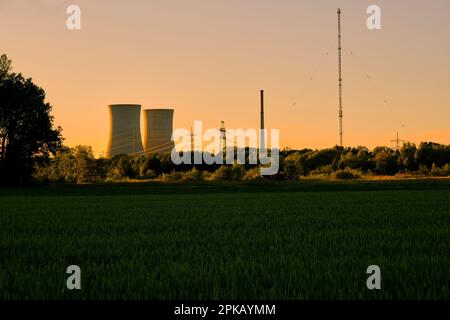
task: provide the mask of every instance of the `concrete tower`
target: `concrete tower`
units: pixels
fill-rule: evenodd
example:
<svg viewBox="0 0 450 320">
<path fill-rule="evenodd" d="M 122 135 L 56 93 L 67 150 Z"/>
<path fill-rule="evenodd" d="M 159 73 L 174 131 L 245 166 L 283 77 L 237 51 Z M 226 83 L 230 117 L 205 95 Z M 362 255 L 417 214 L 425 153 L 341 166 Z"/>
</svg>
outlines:
<svg viewBox="0 0 450 320">
<path fill-rule="evenodd" d="M 144 111 L 144 150 L 148 153 L 170 153 L 174 147 L 174 144 L 172 140 L 174 109 L 149 109 Z"/>
<path fill-rule="evenodd" d="M 142 152 L 143 150 L 140 129 L 140 119 L 141 105 L 116 104 L 118 105 L 109 105 L 110 125 L 110 130 L 109 141 L 107 151 L 107 159 L 119 154 L 128 154 Z"/>
</svg>

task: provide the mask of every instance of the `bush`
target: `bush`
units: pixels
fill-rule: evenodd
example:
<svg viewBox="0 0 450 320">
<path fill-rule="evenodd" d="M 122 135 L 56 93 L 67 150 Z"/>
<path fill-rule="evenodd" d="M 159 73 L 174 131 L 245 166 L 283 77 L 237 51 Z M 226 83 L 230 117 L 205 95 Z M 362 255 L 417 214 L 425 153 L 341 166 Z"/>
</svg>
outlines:
<svg viewBox="0 0 450 320">
<path fill-rule="evenodd" d="M 163 173 L 161 176 L 161 180 L 165 182 L 174 182 L 181 181 L 183 177 L 183 173 L 181 172 L 174 171 L 170 173 Z"/>
<path fill-rule="evenodd" d="M 433 162 L 430 174 L 433 176 L 438 177 L 442 177 L 449 176 L 450 172 L 449 164 L 444 165 L 442 168 L 440 168 L 435 164 Z"/>
<path fill-rule="evenodd" d="M 329 176 L 334 172 L 334 168 L 333 165 L 325 165 L 327 166 L 322 166 L 310 172 L 310 175 L 315 176 Z"/>
<path fill-rule="evenodd" d="M 184 172 L 182 175 L 182 180 L 185 181 L 201 181 L 205 179 L 205 172 L 200 170 L 198 170 L 194 167 L 191 171 Z"/>
<path fill-rule="evenodd" d="M 231 180 L 232 174 L 231 167 L 226 165 L 222 165 L 222 166 L 212 173 L 211 178 L 213 180 Z"/>
<path fill-rule="evenodd" d="M 419 169 L 418 173 L 423 176 L 428 176 L 430 172 L 429 171 L 426 165 L 421 164 L 420 166 L 419 164 Z"/>
<path fill-rule="evenodd" d="M 245 172 L 243 179 L 244 180 L 253 180 L 260 179 L 261 177 L 261 175 L 259 167 L 255 167 L 255 168 L 249 170 Z"/>
<path fill-rule="evenodd" d="M 303 170 L 302 160 L 303 162 L 302 156 L 299 152 L 295 152 L 295 153 L 288 154 L 284 160 L 284 163 L 282 172 L 287 179 L 296 180 L 302 175 L 304 174 L 304 168 Z"/>
<path fill-rule="evenodd" d="M 145 170 L 141 170 L 140 177 L 144 179 L 153 179 L 157 177 L 157 175 L 155 171 L 150 169 L 147 169 L 144 173 L 143 171 Z"/>
<path fill-rule="evenodd" d="M 208 178 L 209 178 L 209 172 L 199 170 L 194 167 L 192 170 L 188 171 L 173 171 L 170 173 L 163 173 L 161 176 L 161 180 L 165 182 L 171 182 L 192 181 L 202 181 Z"/>
<path fill-rule="evenodd" d="M 245 171 L 244 166 L 236 164 L 232 165 L 234 166 L 227 165 L 223 165 L 212 174 L 211 177 L 212 180 L 229 180 L 238 181 L 242 180 L 245 174 Z"/>
<path fill-rule="evenodd" d="M 36 166 L 36 167 L 33 174 L 33 178 L 36 184 L 46 184 L 51 182 L 50 176 L 51 176 L 49 167 L 42 167 Z"/>
<path fill-rule="evenodd" d="M 446 163 L 448 164 L 444 165 L 442 169 L 444 173 L 446 176 L 450 176 L 450 164 Z"/>
<path fill-rule="evenodd" d="M 344 180 L 359 179 L 360 177 L 360 173 L 354 170 L 352 170 L 348 168 L 347 168 L 343 170 L 339 170 L 334 173 L 334 178 L 337 179 Z"/>
</svg>

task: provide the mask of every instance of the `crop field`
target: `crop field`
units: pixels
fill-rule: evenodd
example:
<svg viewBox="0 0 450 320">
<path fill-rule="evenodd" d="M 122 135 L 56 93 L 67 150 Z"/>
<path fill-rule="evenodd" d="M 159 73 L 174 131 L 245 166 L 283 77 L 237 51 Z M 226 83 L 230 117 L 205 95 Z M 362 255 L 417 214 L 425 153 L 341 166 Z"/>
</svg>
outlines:
<svg viewBox="0 0 450 320">
<path fill-rule="evenodd" d="M 20 189 L 0 189 L 0 299 L 450 299 L 450 180 L 445 180 L 409 181 L 321 182 L 309 181 L 290 183 L 166 185 L 152 184 L 61 186 Z M 77 264 L 81 268 L 82 290 L 69 291 L 66 287 L 66 267 Z M 367 269 L 371 264 L 381 267 L 382 290 L 367 290 Z"/>
</svg>

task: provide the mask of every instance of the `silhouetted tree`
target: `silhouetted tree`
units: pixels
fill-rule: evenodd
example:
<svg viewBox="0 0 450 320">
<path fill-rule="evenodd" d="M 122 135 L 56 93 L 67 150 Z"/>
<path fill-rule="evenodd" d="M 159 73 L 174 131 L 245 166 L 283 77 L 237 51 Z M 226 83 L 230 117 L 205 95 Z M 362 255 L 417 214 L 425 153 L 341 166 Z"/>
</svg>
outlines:
<svg viewBox="0 0 450 320">
<path fill-rule="evenodd" d="M 449 161 L 450 153 L 450 147 L 443 145 L 431 142 L 424 142 L 420 144 L 420 145 L 415 155 L 417 162 L 430 168 L 432 167 L 433 163 L 438 166 L 443 166 Z"/>
<path fill-rule="evenodd" d="M 299 152 L 295 152 L 287 155 L 284 159 L 283 165 L 284 171 L 283 169 L 284 174 L 287 179 L 296 180 L 302 175 L 304 174 L 304 172 L 302 162 L 302 156 Z"/>
<path fill-rule="evenodd" d="M 94 180 L 95 172 L 95 158 L 91 146 L 75 146 L 71 151 L 73 159 L 74 168 L 75 174 L 75 179 L 77 183 L 89 182 Z"/>
<path fill-rule="evenodd" d="M 133 170 L 133 158 L 128 155 L 124 154 L 122 155 L 117 155 L 112 158 L 111 161 L 110 177 L 114 179 L 127 178 L 132 178 L 139 174 Z"/>
<path fill-rule="evenodd" d="M 374 169 L 377 174 L 393 175 L 398 172 L 398 154 L 393 150 L 389 148 L 385 147 L 376 147 L 373 152 L 374 156 L 375 165 L 375 169 Z"/>
<path fill-rule="evenodd" d="M 334 148 L 331 148 L 313 151 L 307 154 L 307 156 L 304 162 L 303 167 L 306 173 L 307 173 L 318 168 L 330 165 L 335 166 L 339 160 L 341 156 L 345 151 L 345 149 L 339 146 L 335 146 Z"/>
<path fill-rule="evenodd" d="M 33 158 L 38 157 L 47 157 L 62 147 L 61 129 L 53 126 L 52 106 L 45 102 L 45 91 L 33 83 L 31 78 L 25 79 L 22 75 L 11 72 L 11 61 L 3 54 L 0 58 L 0 184 L 26 184 L 33 173 Z"/>
<path fill-rule="evenodd" d="M 38 182 L 60 182 L 77 184 L 98 182 L 105 181 L 107 174 L 109 165 L 109 161 L 104 158 L 95 159 L 91 146 L 82 146 L 80 145 L 73 148 L 66 148 L 62 151 L 58 151 L 51 161 L 36 161 L 34 177 Z"/>
<path fill-rule="evenodd" d="M 407 170 L 408 171 L 413 171 L 418 169 L 417 160 L 416 162 L 415 156 L 417 151 L 416 144 L 406 143 L 401 147 L 400 152 L 400 166 Z"/>
</svg>

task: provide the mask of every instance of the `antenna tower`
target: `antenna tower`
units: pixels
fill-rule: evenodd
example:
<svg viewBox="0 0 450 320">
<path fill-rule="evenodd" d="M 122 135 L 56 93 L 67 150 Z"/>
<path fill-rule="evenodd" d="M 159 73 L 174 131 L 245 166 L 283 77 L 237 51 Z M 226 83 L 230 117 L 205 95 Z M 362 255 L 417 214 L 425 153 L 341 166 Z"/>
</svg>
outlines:
<svg viewBox="0 0 450 320">
<path fill-rule="evenodd" d="M 341 34 L 341 9 L 339 8 L 337 12 L 338 16 L 338 70 L 339 76 L 338 80 L 339 84 L 339 130 L 340 146 L 343 146 L 343 120 L 342 87 L 342 81 L 343 83 L 342 74 L 342 55 Z"/>
</svg>

